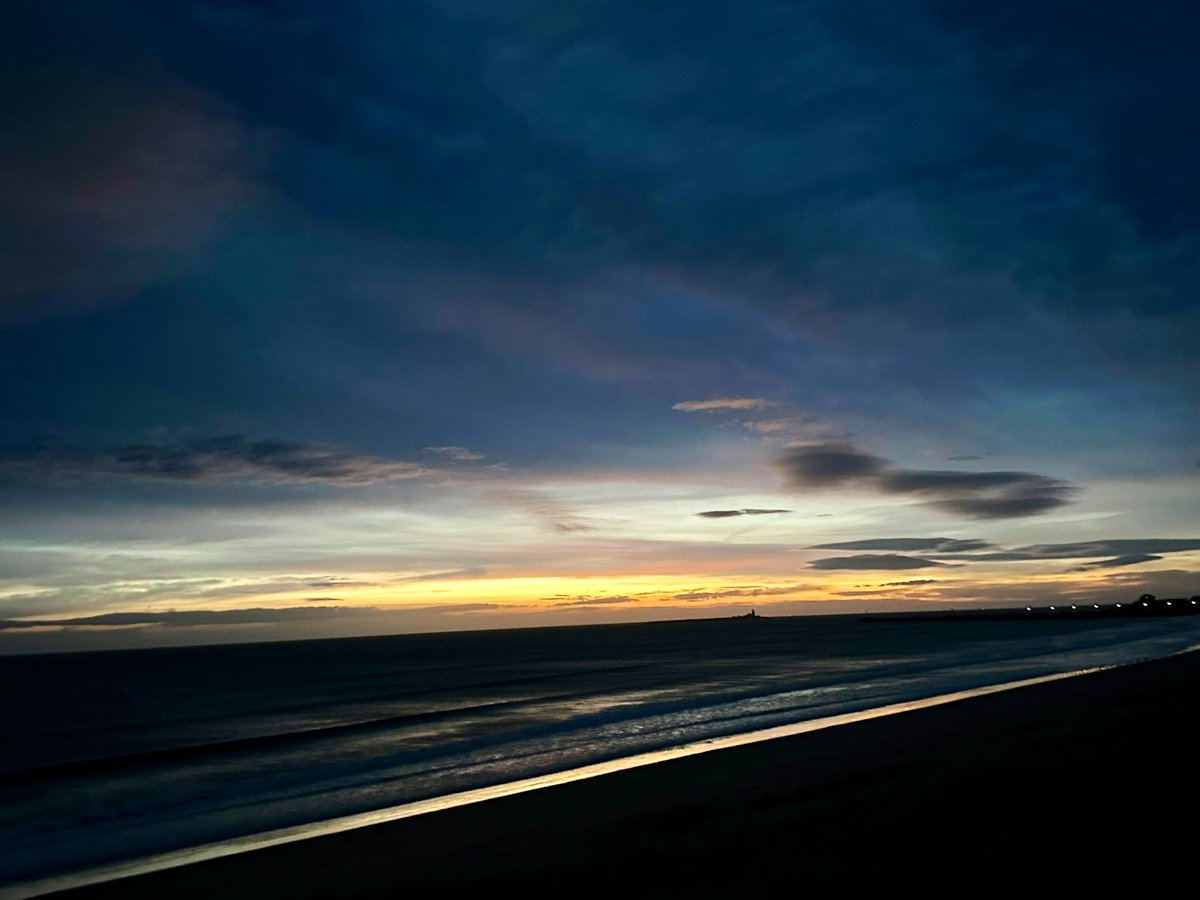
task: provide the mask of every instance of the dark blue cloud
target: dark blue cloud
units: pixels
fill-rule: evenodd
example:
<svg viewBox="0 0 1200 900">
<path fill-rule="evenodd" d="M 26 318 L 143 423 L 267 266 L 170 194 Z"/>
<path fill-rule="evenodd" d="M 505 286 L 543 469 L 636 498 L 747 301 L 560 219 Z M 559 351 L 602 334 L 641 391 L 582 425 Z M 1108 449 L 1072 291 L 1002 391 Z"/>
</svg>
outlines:
<svg viewBox="0 0 1200 900">
<path fill-rule="evenodd" d="M 253 440 L 241 435 L 225 435 L 193 439 L 175 444 L 133 444 L 106 450 L 93 450 L 67 445 L 43 447 L 34 451 L 0 456 L 0 474 L 13 473 L 26 477 L 54 480 L 75 479 L 116 479 L 195 483 L 244 481 L 274 484 L 302 484 L 315 483 L 352 486 L 433 476 L 436 471 L 411 462 L 353 455 L 332 447 L 266 439 Z"/>
<path fill-rule="evenodd" d="M 940 553 L 959 553 L 982 550 L 993 546 L 990 542 L 976 539 L 956 539 L 940 537 L 931 538 L 894 538 L 866 539 L 813 545 L 810 549 L 865 550 L 893 550 L 927 552 L 936 551 Z"/>
<path fill-rule="evenodd" d="M 888 468 L 888 461 L 864 452 L 846 442 L 839 442 L 799 446 L 786 451 L 778 463 L 791 483 L 800 487 L 836 487 L 875 478 Z"/>
<path fill-rule="evenodd" d="M 863 554 L 855 556 L 819 558 L 810 563 L 810 568 L 825 570 L 909 570 L 944 566 L 947 564 L 928 559 L 894 554 Z"/>
<path fill-rule="evenodd" d="M 1089 571 L 1097 569 L 1116 568 L 1139 564 L 1146 562 L 1161 560 L 1162 556 L 1151 554 L 1131 554 L 1108 559 L 1098 560 L 1086 563 L 1070 571 Z"/>
<path fill-rule="evenodd" d="M 1066 543 L 1027 545 L 999 551 L 948 557 L 992 562 L 1114 557 L 1121 559 L 1136 559 L 1145 560 L 1156 558 L 1161 554 L 1200 550 L 1200 539 L 1154 538 L 1127 538 L 1123 539 L 1101 539 L 1090 541 Z"/>
<path fill-rule="evenodd" d="M 732 509 L 710 510 L 700 512 L 695 515 L 703 518 L 716 519 L 735 517 L 781 514 L 791 513 L 791 510 L 785 509 L 767 509 L 747 508 L 745 509 Z"/>
<path fill-rule="evenodd" d="M 1021 429 L 994 427 L 1019 452 L 1051 454 L 1064 435 L 1153 427 L 1156 447 L 1198 440 L 1197 391 L 1198 184 L 1193 170 L 1200 130 L 1183 111 L 1197 88 L 1188 9 L 1165 7 L 1137 15 L 1106 4 L 805 3 L 732 9 L 722 3 L 448 4 L 207 2 L 18 5 L 7 28 L 0 100 L 21 136 L 3 158 L 13 232 L 0 328 L 0 437 L 13 441 L 66 431 L 73 440 L 119 445 L 166 424 L 343 443 L 366 455 L 412 455 L 427 446 L 469 445 L 517 462 L 576 461 L 653 432 L 667 460 L 696 426 L 655 417 L 679 397 L 766 396 L 803 400 L 806 409 L 968 432 L 980 409 L 1013 407 Z M 960 515 L 996 517 L 1050 510 L 1068 497 L 1067 486 L 1018 471 L 1023 479 L 988 493 L 959 480 L 955 491 L 897 476 L 891 487 Z M 1067 411 L 1031 401 L 1050 385 L 1076 403 Z"/>
<path fill-rule="evenodd" d="M 890 495 L 913 496 L 922 504 L 951 514 L 978 519 L 1016 518 L 1044 513 L 1069 502 L 1078 489 L 1065 481 L 1033 473 L 1008 471 L 974 472 L 904 469 L 893 466 L 889 461 L 865 452 L 846 441 L 796 446 L 788 449 L 776 461 L 789 487 L 801 490 L 840 488 L 864 489 Z"/>
</svg>

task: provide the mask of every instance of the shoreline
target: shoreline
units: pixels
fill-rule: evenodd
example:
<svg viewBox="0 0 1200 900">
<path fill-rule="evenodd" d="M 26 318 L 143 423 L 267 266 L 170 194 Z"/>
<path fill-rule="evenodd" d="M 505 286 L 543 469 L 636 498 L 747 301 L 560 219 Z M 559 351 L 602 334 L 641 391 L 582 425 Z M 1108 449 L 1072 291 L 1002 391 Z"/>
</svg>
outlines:
<svg viewBox="0 0 1200 900">
<path fill-rule="evenodd" d="M 765 748 L 818 740 L 822 737 L 878 725 L 885 719 L 908 722 L 925 712 L 945 711 L 1005 694 L 1044 690 L 1059 681 L 1089 681 L 1076 676 L 1100 677 L 1188 656 L 1193 662 L 1200 658 L 1195 648 L 1168 657 L 1111 667 L 1055 674 L 968 690 L 693 743 L 518 781 L 344 817 L 242 837 L 64 875 L 45 878 L 0 888 L 0 899 L 13 900 L 65 892 L 72 894 L 124 895 L 120 888 L 156 879 L 187 883 L 189 874 L 216 867 L 252 868 L 269 855 L 290 854 L 295 858 L 332 840 L 346 841 L 399 826 L 420 829 L 422 822 L 456 814 L 487 818 L 487 813 L 472 812 L 512 803 L 554 805 L 561 792 L 601 783 L 612 786 L 634 777 L 643 782 L 656 773 L 667 775 L 679 771 L 679 766 L 709 757 L 733 760 L 731 754 L 760 752 Z M 178 894 L 180 884 L 170 889 Z M 554 786 L 559 791 L 543 791 Z"/>
<path fill-rule="evenodd" d="M 1053 674 L 955 692 L 700 741 L 657 751 L 652 751 L 552 773 L 350 815 L 238 837 L 61 875 L 0 888 L 0 900 L 25 900 L 209 861 L 383 824 L 626 771 L 686 757 L 816 732 L 826 729 L 927 708 L 995 693 L 1090 674 L 1115 667 L 1103 667 Z"/>
</svg>

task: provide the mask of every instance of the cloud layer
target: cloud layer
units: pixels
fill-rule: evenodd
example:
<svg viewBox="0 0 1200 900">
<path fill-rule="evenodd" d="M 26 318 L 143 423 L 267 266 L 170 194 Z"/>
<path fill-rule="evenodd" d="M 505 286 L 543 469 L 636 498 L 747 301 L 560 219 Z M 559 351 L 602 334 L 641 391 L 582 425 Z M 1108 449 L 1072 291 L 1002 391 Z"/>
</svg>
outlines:
<svg viewBox="0 0 1200 900">
<path fill-rule="evenodd" d="M 797 490 L 848 488 L 870 490 L 887 495 L 912 496 L 925 506 L 958 516 L 977 519 L 1019 518 L 1047 512 L 1068 503 L 1078 489 L 1062 480 L 1026 472 L 967 472 L 903 469 L 894 467 L 888 460 L 862 451 L 847 441 L 790 447 L 777 461 L 788 485 Z"/>
<path fill-rule="evenodd" d="M 929 559 L 895 554 L 883 554 L 879 555 L 864 554 L 856 556 L 820 558 L 809 563 L 811 568 L 823 570 L 909 570 L 945 566 L 946 564 Z"/>
<path fill-rule="evenodd" d="M 1161 554 L 1200 550 L 1200 539 L 1166 538 L 1134 538 L 1130 539 L 1106 539 L 1083 542 L 1029 545 L 983 553 L 972 554 L 969 558 L 979 561 L 996 562 L 1110 557 L 1130 558 L 1136 556 L 1155 556 Z"/>
<path fill-rule="evenodd" d="M 1110 559 L 1098 560 L 1084 564 L 1071 571 L 1089 571 L 1099 569 L 1116 568 L 1140 564 L 1146 562 L 1161 560 L 1162 556 L 1151 554 L 1132 554 L 1124 556 L 1116 557 Z"/>
<path fill-rule="evenodd" d="M 745 516 L 770 515 L 791 513 L 790 509 L 770 509 L 747 508 L 743 509 L 728 509 L 703 511 L 696 514 L 697 516 L 705 518 L 715 519 Z"/>
<path fill-rule="evenodd" d="M 671 408 L 675 410 L 689 412 L 701 411 L 705 412 L 737 410 L 750 410 L 768 408 L 774 405 L 771 401 L 762 398 L 740 397 L 716 397 L 707 399 L 676 402 Z"/>
<path fill-rule="evenodd" d="M 955 553 L 983 550 L 994 545 L 986 541 L 975 539 L 957 539 L 941 537 L 929 538 L 890 538 L 866 539 L 813 545 L 811 549 L 856 550 L 889 550 Z"/>
<path fill-rule="evenodd" d="M 970 539 L 899 537 L 869 539 L 813 545 L 810 549 L 839 550 L 895 550 L 924 552 L 931 558 L 927 559 L 890 554 L 824 558 L 811 563 L 814 568 L 831 569 L 916 568 L 925 565 L 959 565 L 969 563 L 1023 562 L 1086 559 L 1091 560 L 1068 571 L 1085 572 L 1103 569 L 1126 567 L 1159 560 L 1166 554 L 1200 550 L 1200 539 L 1167 539 L 1153 538 L 1100 540 L 1087 542 L 1031 545 L 1006 549 L 984 540 Z"/>
<path fill-rule="evenodd" d="M 234 481 L 279 484 L 323 483 L 348 486 L 418 478 L 433 474 L 433 470 L 410 462 L 350 454 L 332 447 L 275 440 L 252 440 L 240 434 L 195 439 L 177 444 L 131 444 L 111 450 L 91 450 L 70 446 L 58 446 L 0 457 L 0 473 L 11 472 L 47 479 L 76 478 L 111 478 L 196 483 Z"/>
</svg>

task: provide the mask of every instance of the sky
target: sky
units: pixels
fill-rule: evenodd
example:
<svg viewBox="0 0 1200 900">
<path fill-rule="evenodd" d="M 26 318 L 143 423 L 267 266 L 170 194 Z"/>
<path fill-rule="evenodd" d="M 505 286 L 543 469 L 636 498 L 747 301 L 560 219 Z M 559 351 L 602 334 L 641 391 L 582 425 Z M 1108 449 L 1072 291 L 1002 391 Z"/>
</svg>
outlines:
<svg viewBox="0 0 1200 900">
<path fill-rule="evenodd" d="M 0 48 L 0 653 L 718 616 L 957 608 L 1200 594 L 1200 135 L 1197 13 L 1184 3 L 1056 2 L 532 2 L 16 2 L 7 5 Z"/>
</svg>

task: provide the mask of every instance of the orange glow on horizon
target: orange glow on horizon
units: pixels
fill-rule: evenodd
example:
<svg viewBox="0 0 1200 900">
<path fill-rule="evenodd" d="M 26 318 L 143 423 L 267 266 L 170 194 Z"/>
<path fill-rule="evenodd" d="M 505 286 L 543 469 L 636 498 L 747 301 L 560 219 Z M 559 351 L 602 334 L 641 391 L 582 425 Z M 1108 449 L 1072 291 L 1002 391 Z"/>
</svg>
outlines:
<svg viewBox="0 0 1200 900">
<path fill-rule="evenodd" d="M 693 608 L 750 604 L 763 607 L 795 601 L 849 601 L 896 600 L 942 602 L 969 602 L 981 586 L 991 593 L 1000 592 L 1008 585 L 1027 589 L 1033 584 L 1048 592 L 1077 593 L 1106 585 L 1103 573 L 993 573 L 987 579 L 931 572 L 877 572 L 847 571 L 825 572 L 802 570 L 790 578 L 715 577 L 711 573 L 604 576 L 499 576 L 420 581 L 395 580 L 388 584 L 388 575 L 366 573 L 360 578 L 373 584 L 330 588 L 324 596 L 315 596 L 313 590 L 257 594 L 250 591 L 238 598 L 210 604 L 209 608 L 238 609 L 257 607 L 336 606 L 348 609 L 391 610 L 453 608 L 471 604 L 495 604 L 498 610 L 531 612 L 589 606 L 617 611 L 686 605 Z M 157 610 L 180 608 L 180 601 L 159 600 L 145 607 Z"/>
</svg>

